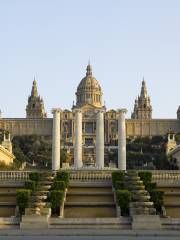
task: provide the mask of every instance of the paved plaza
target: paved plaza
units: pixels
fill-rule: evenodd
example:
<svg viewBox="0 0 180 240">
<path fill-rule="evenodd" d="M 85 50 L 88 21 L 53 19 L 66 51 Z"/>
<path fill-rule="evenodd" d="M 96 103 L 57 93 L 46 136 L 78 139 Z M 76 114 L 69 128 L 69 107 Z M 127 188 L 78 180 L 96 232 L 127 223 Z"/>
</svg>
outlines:
<svg viewBox="0 0 180 240">
<path fill-rule="evenodd" d="M 98 229 L 59 229 L 37 230 L 33 230 L 5 229 L 1 229 L 0 234 L 0 240 L 24 240 L 22 239 L 29 240 L 58 240 L 56 239 L 65 240 L 118 240 L 132 240 L 136 239 L 145 240 L 173 240 L 180 239 L 180 231 L 167 231 L 163 230 L 159 231 L 143 231 L 123 230 L 117 229 L 111 230 L 106 229 L 102 230 Z"/>
<path fill-rule="evenodd" d="M 132 240 L 136 239 L 149 240 L 170 240 L 175 239 L 173 240 L 179 239 L 179 236 L 158 236 L 15 236 L 2 236 L 1 238 L 0 236 L 0 240 L 15 240 L 13 239 L 20 240 L 56 240 L 60 239 L 61 240 L 98 240 Z"/>
</svg>

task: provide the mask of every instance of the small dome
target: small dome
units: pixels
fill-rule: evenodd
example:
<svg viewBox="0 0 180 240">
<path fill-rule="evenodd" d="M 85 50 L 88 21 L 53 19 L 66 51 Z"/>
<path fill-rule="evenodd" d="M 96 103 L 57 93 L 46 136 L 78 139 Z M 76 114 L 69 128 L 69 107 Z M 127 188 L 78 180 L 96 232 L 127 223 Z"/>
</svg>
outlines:
<svg viewBox="0 0 180 240">
<path fill-rule="evenodd" d="M 76 94 L 77 98 L 77 106 L 81 106 L 86 104 L 90 104 L 95 106 L 96 107 L 100 107 L 102 106 L 101 101 L 102 94 L 101 87 L 99 83 L 96 79 L 96 78 L 92 76 L 92 68 L 90 64 L 89 63 L 86 69 L 86 76 L 83 78 L 78 86 Z"/>
</svg>

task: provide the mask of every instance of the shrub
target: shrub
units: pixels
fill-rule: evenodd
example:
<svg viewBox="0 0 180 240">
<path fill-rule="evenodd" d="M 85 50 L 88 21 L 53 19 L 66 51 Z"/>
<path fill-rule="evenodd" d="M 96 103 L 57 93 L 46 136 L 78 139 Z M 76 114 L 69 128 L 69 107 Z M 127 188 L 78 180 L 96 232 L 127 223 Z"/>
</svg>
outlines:
<svg viewBox="0 0 180 240">
<path fill-rule="evenodd" d="M 60 207 L 62 204 L 64 196 L 64 191 L 60 190 L 52 190 L 50 194 L 50 198 L 51 204 L 52 212 L 58 214 L 59 212 Z"/>
<path fill-rule="evenodd" d="M 144 183 L 145 185 L 147 182 L 151 182 L 152 178 L 152 173 L 150 172 L 144 171 L 142 171 L 138 173 L 139 176 Z"/>
<path fill-rule="evenodd" d="M 39 182 L 40 178 L 40 173 L 38 172 L 31 172 L 29 175 L 29 179 L 36 182 L 37 184 Z"/>
<path fill-rule="evenodd" d="M 29 204 L 31 194 L 31 190 L 24 189 L 20 189 L 16 191 L 16 197 L 17 205 L 19 206 L 19 210 L 21 214 L 24 214 L 25 210 L 25 208 L 27 208 Z"/>
<path fill-rule="evenodd" d="M 152 202 L 153 200 L 154 206 L 159 214 L 161 212 L 161 208 L 163 205 L 164 204 L 163 199 L 164 192 L 162 191 L 157 190 L 153 190 L 149 192 L 151 197 Z"/>
<path fill-rule="evenodd" d="M 26 181 L 25 182 L 25 189 L 29 189 L 30 190 L 35 191 L 36 187 L 36 182 L 32 180 L 28 180 Z"/>
<path fill-rule="evenodd" d="M 116 181 L 122 181 L 123 182 L 125 178 L 125 171 L 115 171 L 113 172 L 112 173 L 112 181 L 114 188 L 115 186 Z"/>
<path fill-rule="evenodd" d="M 117 198 L 117 202 L 121 209 L 121 215 L 128 215 L 129 211 L 129 203 L 131 202 L 132 198 L 132 193 L 127 190 L 117 190 L 116 193 Z"/>
<path fill-rule="evenodd" d="M 52 185 L 52 189 L 55 190 L 63 190 L 64 191 L 66 187 L 66 185 L 64 181 L 54 181 Z"/>
<path fill-rule="evenodd" d="M 68 187 L 69 183 L 69 175 L 70 175 L 68 171 L 58 171 L 56 174 L 55 182 L 56 181 L 64 181 L 66 187 Z"/>
<path fill-rule="evenodd" d="M 149 192 L 156 189 L 157 185 L 156 183 L 149 182 L 145 182 L 144 185 L 145 185 L 145 189 Z"/>
<path fill-rule="evenodd" d="M 122 181 L 116 181 L 115 184 L 115 189 L 118 190 L 124 190 L 128 188 L 125 187 L 125 183 Z"/>
</svg>

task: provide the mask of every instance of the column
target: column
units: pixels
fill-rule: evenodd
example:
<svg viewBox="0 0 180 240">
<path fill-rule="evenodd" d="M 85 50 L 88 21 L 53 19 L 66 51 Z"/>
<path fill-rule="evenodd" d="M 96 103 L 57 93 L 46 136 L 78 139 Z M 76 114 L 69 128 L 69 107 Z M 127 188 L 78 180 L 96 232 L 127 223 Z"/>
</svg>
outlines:
<svg viewBox="0 0 180 240">
<path fill-rule="evenodd" d="M 127 111 L 126 109 L 120 109 L 116 112 L 118 112 L 118 168 L 121 170 L 126 170 L 126 127 L 125 118 Z"/>
<path fill-rule="evenodd" d="M 96 167 L 99 168 L 104 168 L 104 110 L 99 110 L 97 111 L 96 128 Z"/>
<path fill-rule="evenodd" d="M 83 166 L 82 159 L 82 110 L 79 109 L 75 109 L 74 111 L 75 115 L 75 119 L 74 132 L 74 166 L 77 168 L 81 168 Z"/>
<path fill-rule="evenodd" d="M 52 108 L 53 120 L 53 126 L 52 143 L 52 170 L 55 171 L 59 170 L 60 166 L 60 116 L 61 110 L 58 108 L 54 108 L 53 110 Z"/>
</svg>

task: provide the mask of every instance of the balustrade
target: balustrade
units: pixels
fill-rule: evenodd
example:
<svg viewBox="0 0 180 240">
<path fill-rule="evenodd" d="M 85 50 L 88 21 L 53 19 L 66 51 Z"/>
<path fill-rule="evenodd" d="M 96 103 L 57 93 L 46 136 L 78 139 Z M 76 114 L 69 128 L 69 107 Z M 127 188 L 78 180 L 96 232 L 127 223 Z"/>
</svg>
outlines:
<svg viewBox="0 0 180 240">
<path fill-rule="evenodd" d="M 111 174 L 114 169 L 106 170 L 97 170 L 94 169 L 90 170 L 70 170 L 70 180 L 73 181 L 94 181 L 98 180 L 107 181 L 111 180 Z M 169 181 L 180 182 L 180 170 L 152 170 L 152 180 L 155 181 Z M 5 180 L 14 180 L 18 181 L 27 180 L 29 177 L 29 173 L 32 171 L 0 171 L 0 181 Z"/>
</svg>

